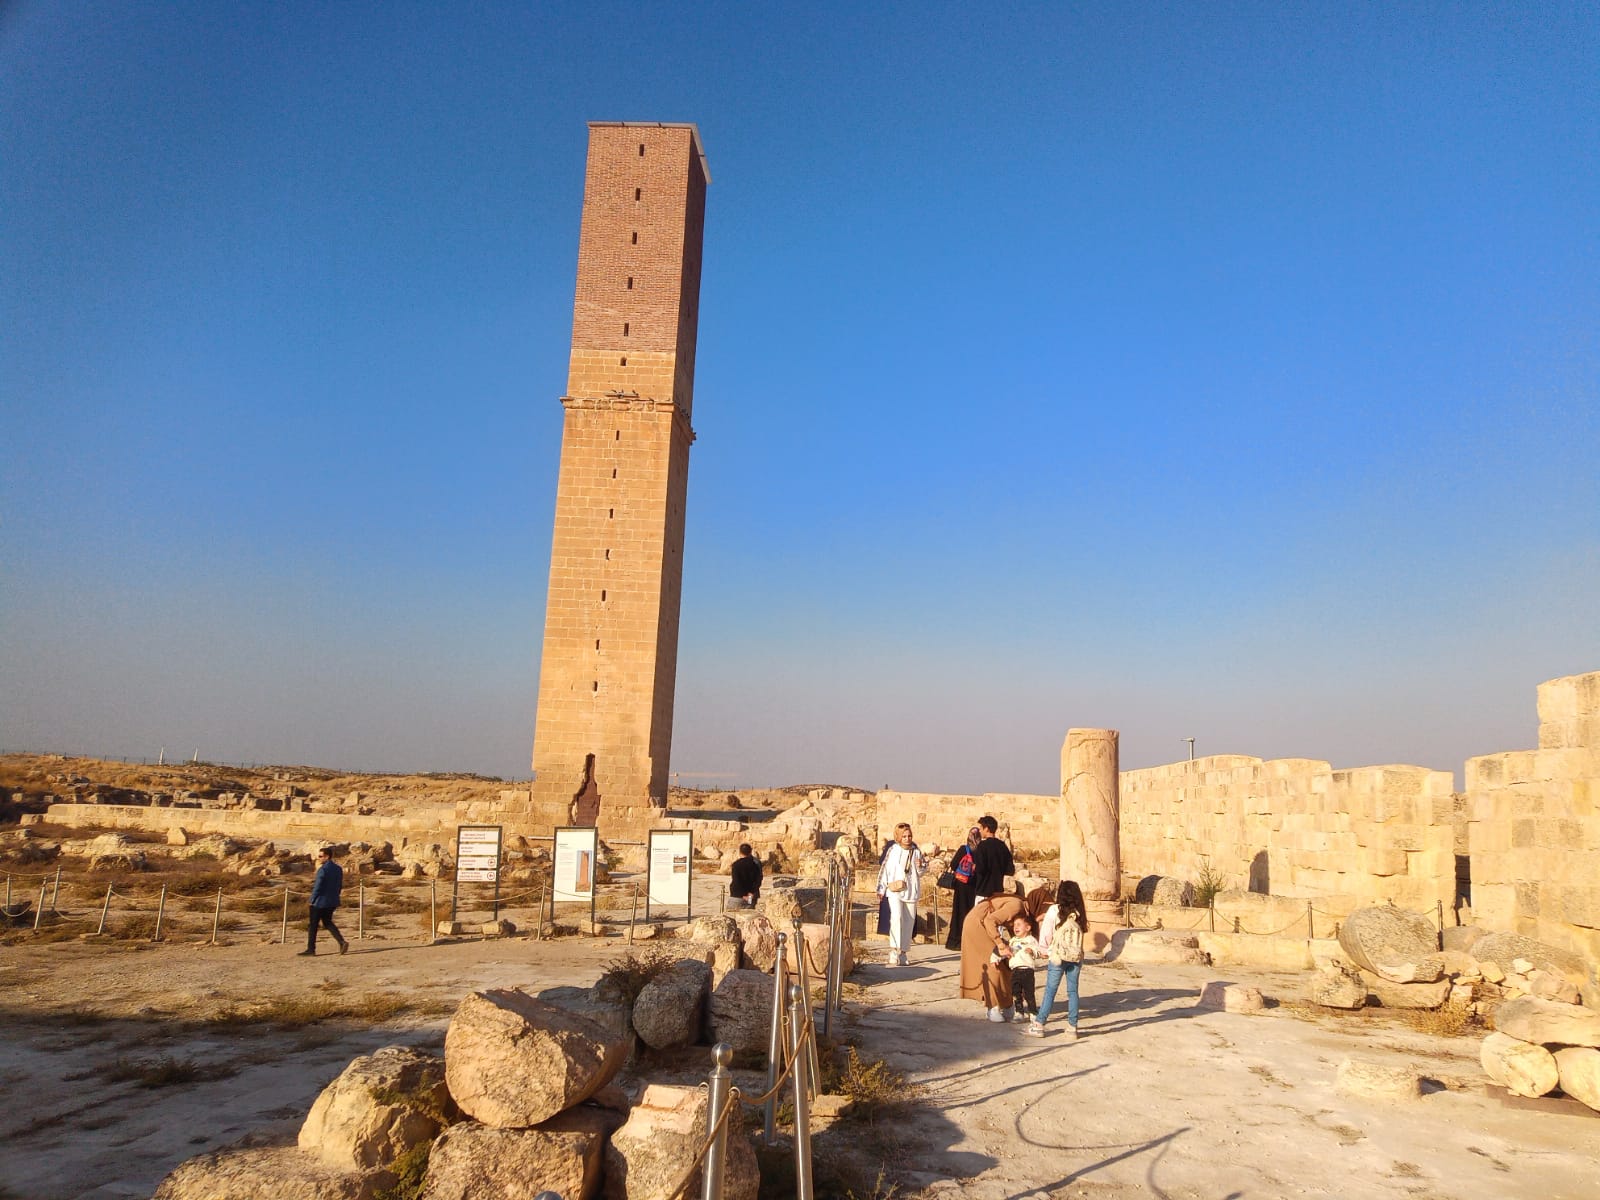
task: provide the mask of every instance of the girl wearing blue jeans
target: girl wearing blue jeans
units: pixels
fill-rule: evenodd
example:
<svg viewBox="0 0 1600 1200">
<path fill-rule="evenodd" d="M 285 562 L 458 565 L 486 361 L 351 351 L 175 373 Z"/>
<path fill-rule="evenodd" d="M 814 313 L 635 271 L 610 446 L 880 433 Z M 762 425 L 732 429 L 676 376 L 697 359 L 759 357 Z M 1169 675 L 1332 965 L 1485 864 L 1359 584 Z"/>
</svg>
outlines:
<svg viewBox="0 0 1600 1200">
<path fill-rule="evenodd" d="M 1065 880 L 1058 885 L 1055 905 L 1046 912 L 1040 926 L 1039 940 L 1048 952 L 1049 957 L 1043 998 L 1037 1015 L 1023 1031 L 1026 1036 L 1042 1037 L 1062 978 L 1067 981 L 1067 1038 L 1076 1039 L 1079 1011 L 1079 978 L 1082 961 L 1083 935 L 1087 928 L 1086 906 L 1079 886 L 1075 881 Z"/>
</svg>

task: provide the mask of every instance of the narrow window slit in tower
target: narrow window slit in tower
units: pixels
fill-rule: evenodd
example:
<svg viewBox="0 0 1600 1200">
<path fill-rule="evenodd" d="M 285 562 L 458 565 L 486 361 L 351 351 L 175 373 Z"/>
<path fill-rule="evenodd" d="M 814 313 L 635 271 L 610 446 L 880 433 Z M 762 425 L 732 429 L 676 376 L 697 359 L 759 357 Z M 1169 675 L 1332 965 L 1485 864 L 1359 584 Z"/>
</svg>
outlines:
<svg viewBox="0 0 1600 1200">
<path fill-rule="evenodd" d="M 599 639 L 596 639 L 595 643 L 595 647 L 596 651 L 599 651 L 601 647 L 601 643 Z"/>
<path fill-rule="evenodd" d="M 639 202 L 642 198 L 642 188 L 635 188 L 635 200 Z"/>
<path fill-rule="evenodd" d="M 620 441 L 620 429 L 615 431 L 615 435 L 614 440 Z"/>
<path fill-rule="evenodd" d="M 614 519 L 614 508 L 610 508 L 612 509 L 608 509 L 608 519 Z"/>
<path fill-rule="evenodd" d="M 619 365 L 623 366 L 627 366 L 627 358 L 624 356 L 619 358 Z"/>
<path fill-rule="evenodd" d="M 610 560 L 611 552 L 609 548 L 606 548 L 604 552 L 604 557 L 608 562 Z"/>
<path fill-rule="evenodd" d="M 592 687 L 592 691 L 597 693 L 598 689 L 598 681 L 593 681 Z"/>
<path fill-rule="evenodd" d="M 603 588 L 600 593 L 600 598 L 602 602 L 605 602 L 607 595 L 607 591 Z"/>
<path fill-rule="evenodd" d="M 634 286 L 634 277 L 627 277 L 626 286 L 627 290 L 632 290 Z"/>
<path fill-rule="evenodd" d="M 625 322 L 623 326 L 623 336 L 625 337 L 629 336 L 631 323 Z"/>
<path fill-rule="evenodd" d="M 617 468 L 613 468 L 611 475 L 612 478 L 615 479 L 617 478 Z"/>
<path fill-rule="evenodd" d="M 636 230 L 632 232 L 632 244 L 638 244 L 638 233 Z"/>
</svg>

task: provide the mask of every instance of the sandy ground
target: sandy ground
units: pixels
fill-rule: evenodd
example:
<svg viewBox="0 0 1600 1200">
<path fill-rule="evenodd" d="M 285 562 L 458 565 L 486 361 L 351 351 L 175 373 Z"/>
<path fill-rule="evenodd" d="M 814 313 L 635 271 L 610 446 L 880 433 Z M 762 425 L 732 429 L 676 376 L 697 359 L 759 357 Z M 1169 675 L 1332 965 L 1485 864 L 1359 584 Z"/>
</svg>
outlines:
<svg viewBox="0 0 1600 1200">
<path fill-rule="evenodd" d="M 1308 978 L 1171 966 L 1092 965 L 1085 970 L 1083 1038 L 1033 1040 L 979 1018 L 979 1005 L 954 999 L 955 954 L 920 946 L 909 968 L 859 967 L 838 1030 L 905 1073 L 924 1101 L 905 1116 L 883 1119 L 873 1136 L 888 1148 L 887 1174 L 901 1196 L 962 1194 L 965 1200 L 1019 1200 L 1023 1197 L 1246 1197 L 1587 1198 L 1600 1194 L 1600 1119 L 1566 1101 L 1508 1103 L 1489 1094 L 1476 1060 L 1478 1038 L 1438 1039 L 1375 1015 L 1305 1020 L 1284 1006 L 1259 1016 L 1199 1011 L 1192 1004 L 1203 981 L 1219 978 L 1255 983 L 1271 996 L 1292 1000 Z M 35 1199 L 148 1196 L 164 1173 L 189 1156 L 249 1137 L 291 1137 L 319 1090 L 355 1055 L 395 1042 L 438 1048 L 454 1001 L 480 987 L 586 985 L 626 949 L 619 939 L 489 942 L 368 941 L 345 957 L 296 958 L 297 944 L 109 946 L 71 942 L 0 949 L 0 1006 L 8 1033 L 0 1048 L 6 1102 L 0 1112 L 0 1194 Z M 288 1029 L 207 1021 L 225 1010 L 279 996 L 404 997 L 412 1009 L 378 1026 L 352 1019 Z M 1345 1056 L 1416 1066 L 1432 1081 L 1424 1098 L 1399 1108 L 1350 1099 L 1334 1091 L 1335 1068 Z M 110 1078 L 117 1063 L 158 1061 L 164 1055 L 187 1064 L 203 1077 L 155 1089 Z M 224 1078 L 204 1078 L 216 1066 L 237 1071 Z"/>
</svg>

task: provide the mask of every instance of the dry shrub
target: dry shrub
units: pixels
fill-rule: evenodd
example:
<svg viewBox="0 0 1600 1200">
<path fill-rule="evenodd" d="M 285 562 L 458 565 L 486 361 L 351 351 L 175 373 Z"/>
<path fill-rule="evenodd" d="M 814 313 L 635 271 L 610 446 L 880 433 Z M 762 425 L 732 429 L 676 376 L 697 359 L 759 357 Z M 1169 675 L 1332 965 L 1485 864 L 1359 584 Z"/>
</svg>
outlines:
<svg viewBox="0 0 1600 1200">
<path fill-rule="evenodd" d="M 836 1048 L 823 1058 L 823 1091 L 848 1097 L 853 1103 L 846 1117 L 871 1121 L 906 1104 L 911 1098 L 905 1076 L 880 1060 L 865 1060 L 855 1045 L 848 1045 L 841 1051 Z"/>
<path fill-rule="evenodd" d="M 646 986 L 682 956 L 678 952 L 662 947 L 651 946 L 641 950 L 630 951 L 623 956 L 607 963 L 600 979 L 600 984 L 621 994 L 631 1007 Z"/>
<path fill-rule="evenodd" d="M 232 1005 L 223 1009 L 210 1019 L 211 1024 L 234 1027 L 257 1025 L 271 1025 L 286 1029 L 299 1028 L 324 1021 L 341 1020 L 371 1024 L 381 1024 L 409 1010 L 410 1002 L 398 993 L 379 992 L 350 996 L 325 991 L 305 995 L 278 997 L 244 1005 Z"/>
<path fill-rule="evenodd" d="M 135 1082 L 141 1087 L 150 1089 L 232 1077 L 238 1070 L 229 1064 L 204 1065 L 193 1059 L 162 1056 L 154 1059 L 145 1060 L 120 1057 L 97 1072 L 109 1082 Z"/>
<path fill-rule="evenodd" d="M 1395 1010 L 1396 1014 L 1405 1024 L 1422 1033 L 1444 1038 L 1481 1035 L 1483 1026 L 1467 1005 L 1448 1003 L 1437 1009 Z"/>
</svg>

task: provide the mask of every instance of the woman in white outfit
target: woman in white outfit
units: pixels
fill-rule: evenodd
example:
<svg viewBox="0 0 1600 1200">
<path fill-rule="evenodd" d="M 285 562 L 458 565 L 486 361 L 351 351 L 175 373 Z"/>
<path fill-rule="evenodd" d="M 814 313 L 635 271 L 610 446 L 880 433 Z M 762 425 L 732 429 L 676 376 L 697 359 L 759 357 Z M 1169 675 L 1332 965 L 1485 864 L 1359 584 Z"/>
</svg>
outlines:
<svg viewBox="0 0 1600 1200">
<path fill-rule="evenodd" d="M 913 840 L 911 826 L 901 822 L 895 829 L 895 842 L 889 846 L 881 865 L 876 892 L 888 902 L 890 951 L 887 965 L 908 965 L 908 949 L 915 931 L 916 907 L 920 894 L 921 876 L 926 866 L 923 855 Z"/>
</svg>

